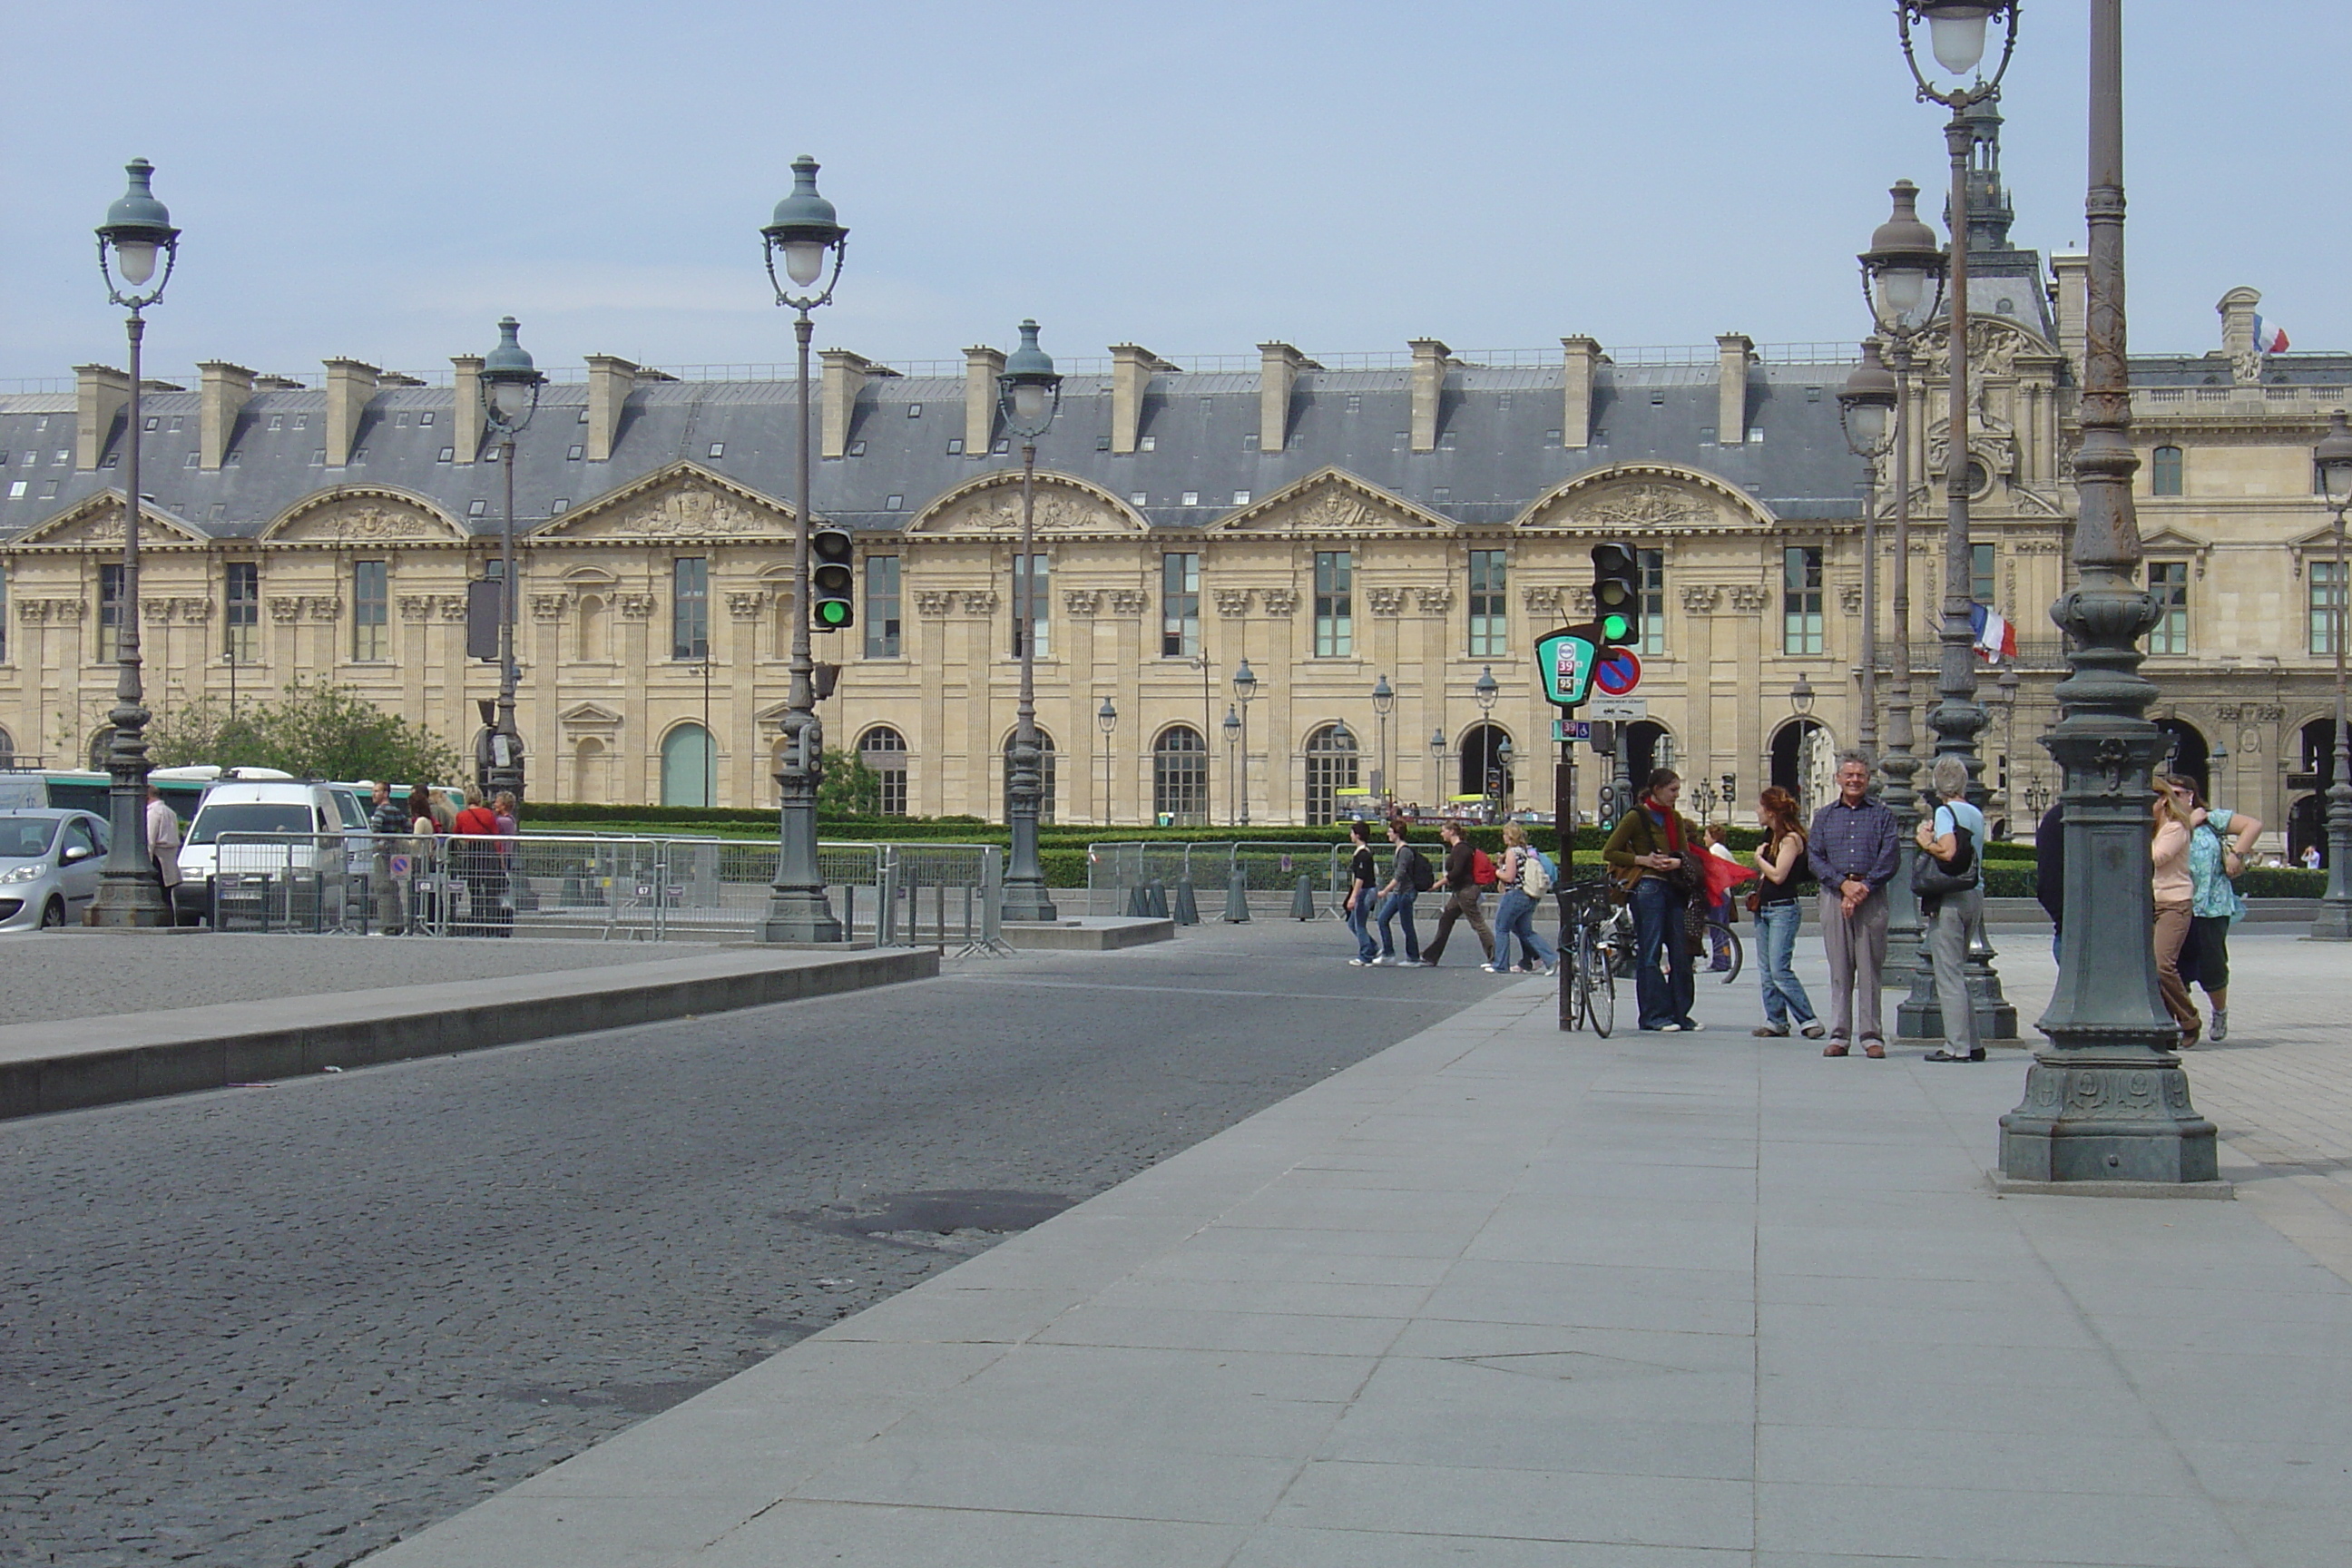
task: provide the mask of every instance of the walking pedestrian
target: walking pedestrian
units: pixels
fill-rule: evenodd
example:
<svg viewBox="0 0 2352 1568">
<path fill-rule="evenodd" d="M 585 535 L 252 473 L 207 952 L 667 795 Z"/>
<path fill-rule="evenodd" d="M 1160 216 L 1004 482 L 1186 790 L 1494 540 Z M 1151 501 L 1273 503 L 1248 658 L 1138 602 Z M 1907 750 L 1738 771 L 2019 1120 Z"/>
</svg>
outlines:
<svg viewBox="0 0 2352 1568">
<path fill-rule="evenodd" d="M 1759 888 L 1750 897 L 1759 951 L 1759 983 L 1767 1022 L 1751 1032 L 1761 1037 L 1786 1037 L 1793 1026 L 1807 1038 L 1820 1039 L 1825 1034 L 1804 988 L 1793 973 L 1792 954 L 1802 915 L 1795 889 L 1806 857 L 1807 837 L 1793 795 L 1777 785 L 1764 789 L 1758 802 L 1758 820 L 1764 836 L 1753 857 L 1759 874 Z"/>
<path fill-rule="evenodd" d="M 1690 1016 L 1695 998 L 1694 956 L 1685 937 L 1684 920 L 1690 900 L 1705 884 L 1696 861 L 1701 838 L 1697 827 L 1676 811 L 1682 780 L 1672 769 L 1657 768 L 1649 774 L 1641 800 L 1617 822 L 1603 849 L 1603 858 L 1625 886 L 1635 928 L 1635 978 L 1639 1028 L 1657 1032 L 1696 1032 L 1702 1026 Z"/>
<path fill-rule="evenodd" d="M 2191 933 L 2180 968 L 2184 984 L 2196 983 L 2204 992 L 2211 1007 L 2210 1038 L 2218 1045 L 2228 1037 L 2229 931 L 2245 913 L 2245 903 L 2233 883 L 2248 863 L 2263 825 L 2250 814 L 2210 807 L 2203 792 L 2192 779 L 2178 774 L 2162 776 L 2160 785 L 2178 794 L 2186 792 L 2198 819 L 2190 836 L 2189 864 L 2192 883 Z"/>
<path fill-rule="evenodd" d="M 2174 792 L 2158 783 L 2151 807 L 2151 852 L 2154 908 L 2153 941 L 2162 1001 L 2180 1032 L 2179 1049 L 2193 1048 L 2201 1035 L 2202 1021 L 2179 972 L 2179 955 L 2191 930 L 2194 887 L 2189 862 L 2191 832 L 2197 822 L 2193 794 Z"/>
<path fill-rule="evenodd" d="M 1964 760 L 1948 753 L 1935 759 L 1930 774 L 1932 792 L 1940 798 L 1931 818 L 1918 824 L 1916 837 L 1920 852 L 1932 859 L 1933 868 L 1915 875 L 1915 889 L 1923 878 L 1932 883 L 1967 883 L 1918 893 L 1936 984 L 1946 1044 L 1924 1058 L 1930 1062 L 1983 1062 L 1987 1056 L 1978 1034 L 1972 999 L 1966 984 L 1965 961 L 1970 936 L 1982 913 L 1981 854 L 1986 823 L 1979 810 L 1965 799 L 1969 780 Z"/>
<path fill-rule="evenodd" d="M 1819 913 L 1833 998 L 1825 1057 L 1845 1057 L 1857 1037 L 1869 1058 L 1885 1057 L 1880 975 L 1885 957 L 1888 900 L 1885 890 L 1897 867 L 1897 829 L 1893 811 L 1868 795 L 1872 766 L 1861 752 L 1842 752 L 1836 774 L 1839 795 L 1816 812 L 1807 839 L 1807 860 L 1820 887 Z M 1858 997 L 1860 1035 L 1855 1035 Z"/>
<path fill-rule="evenodd" d="M 369 821 L 372 847 L 372 877 L 378 929 L 386 935 L 401 935 L 405 928 L 402 886 L 393 871 L 394 856 L 404 852 L 398 839 L 411 830 L 412 819 L 394 797 L 394 786 L 388 782 L 377 782 L 373 788 L 373 804 Z"/>
<path fill-rule="evenodd" d="M 178 917 L 175 890 L 182 879 L 178 858 L 182 837 L 178 816 L 152 784 L 146 791 L 145 828 L 152 866 L 163 890 L 164 905 L 171 924 L 177 924 Z"/>
<path fill-rule="evenodd" d="M 1476 852 L 1464 836 L 1458 824 L 1449 821 L 1440 826 L 1440 835 L 1447 848 L 1444 874 L 1445 898 L 1432 943 L 1424 951 L 1420 963 L 1425 966 L 1437 966 L 1455 922 L 1466 919 L 1478 939 L 1489 966 L 1494 962 L 1495 945 L 1493 935 L 1480 909 L 1480 889 L 1476 878 Z"/>
<path fill-rule="evenodd" d="M 1496 973 L 1509 973 L 1510 943 L 1515 934 L 1520 945 L 1522 972 L 1551 973 L 1557 963 L 1557 953 L 1533 929 L 1538 898 L 1553 889 L 1556 874 L 1549 859 L 1529 845 L 1526 827 L 1515 822 L 1503 827 L 1505 855 L 1496 873 L 1502 890 L 1494 926 L 1495 939 L 1491 970 Z"/>
<path fill-rule="evenodd" d="M 1348 961 L 1352 967 L 1371 966 L 1379 953 L 1370 931 L 1373 903 L 1373 889 L 1378 880 L 1377 863 L 1370 844 L 1370 827 L 1360 817 L 1350 821 L 1349 832 L 1353 847 L 1349 873 L 1349 890 L 1343 904 L 1347 923 L 1357 941 L 1358 953 Z"/>
<path fill-rule="evenodd" d="M 1387 834 L 1393 849 L 1390 879 L 1381 888 L 1376 917 L 1380 931 L 1380 955 L 1375 963 L 1391 966 L 1398 964 L 1391 921 L 1402 916 L 1404 934 L 1404 963 L 1419 964 L 1421 953 L 1413 910 L 1418 893 L 1434 886 L 1434 870 L 1418 849 L 1409 843 L 1405 820 L 1400 816 L 1388 820 Z"/>
</svg>

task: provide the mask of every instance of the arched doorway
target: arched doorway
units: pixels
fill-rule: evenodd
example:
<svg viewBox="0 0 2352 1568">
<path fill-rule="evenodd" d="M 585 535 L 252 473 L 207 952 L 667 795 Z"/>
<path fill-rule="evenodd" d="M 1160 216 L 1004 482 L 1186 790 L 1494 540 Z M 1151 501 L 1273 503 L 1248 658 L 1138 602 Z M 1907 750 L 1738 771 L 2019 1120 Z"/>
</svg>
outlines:
<svg viewBox="0 0 2352 1568">
<path fill-rule="evenodd" d="M 2328 866 L 2329 847 L 2326 837 L 2326 793 L 2336 775 L 2335 725 L 2332 719 L 2324 717 L 2307 721 L 2298 732 L 2300 769 L 2287 780 L 2291 787 L 2306 791 L 2290 804 L 2286 830 L 2288 859 L 2293 866 L 2303 866 L 2305 850 L 2316 845 L 2322 868 Z"/>
<path fill-rule="evenodd" d="M 1326 724 L 1310 732 L 1304 750 L 1305 819 L 1308 826 L 1328 825 L 1336 820 L 1336 791 L 1358 787 L 1358 753 L 1352 731 L 1342 731 L 1338 726 Z"/>
<path fill-rule="evenodd" d="M 878 816 L 901 816 L 908 815 L 908 749 L 902 734 L 888 726 L 874 726 L 859 737 L 856 750 L 860 762 L 878 778 Z"/>
<path fill-rule="evenodd" d="M 1057 776 L 1055 742 L 1041 727 L 1036 732 L 1040 753 L 1041 795 L 1039 807 L 1039 820 L 1042 825 L 1055 822 Z M 1011 819 L 1012 754 L 1016 732 L 1007 732 L 1003 744 L 1003 803 L 1004 820 L 1009 823 Z"/>
<path fill-rule="evenodd" d="M 2168 737 L 2168 752 L 2158 764 L 2159 770 L 2191 778 L 2210 795 L 2208 742 L 2195 726 L 2176 717 L 2156 721 L 2157 727 Z"/>
<path fill-rule="evenodd" d="M 699 724 L 688 721 L 677 726 L 665 736 L 661 748 L 660 801 L 663 805 L 700 806 L 712 804 L 714 758 L 711 734 Z"/>
<path fill-rule="evenodd" d="M 1629 779 L 1637 796 L 1645 784 L 1648 774 L 1658 767 L 1675 768 L 1678 766 L 1678 748 L 1673 735 L 1660 723 L 1644 720 L 1627 724 L 1622 730 L 1621 742 L 1626 749 Z"/>
<path fill-rule="evenodd" d="M 1472 726 L 1463 736 L 1459 747 L 1459 793 L 1464 795 L 1488 796 L 1506 800 L 1511 794 L 1513 782 L 1502 759 L 1504 747 L 1514 745 L 1505 729 L 1487 721 Z"/>
<path fill-rule="evenodd" d="M 1770 750 L 1770 783 L 1795 796 L 1801 812 L 1808 816 L 1835 794 L 1835 749 L 1828 729 L 1819 721 L 1806 717 L 1786 721 L 1773 735 Z"/>
<path fill-rule="evenodd" d="M 1153 744 L 1153 807 L 1156 820 L 1171 825 L 1205 825 L 1208 819 L 1208 784 L 1206 743 L 1198 729 L 1178 723 L 1162 731 Z"/>
</svg>

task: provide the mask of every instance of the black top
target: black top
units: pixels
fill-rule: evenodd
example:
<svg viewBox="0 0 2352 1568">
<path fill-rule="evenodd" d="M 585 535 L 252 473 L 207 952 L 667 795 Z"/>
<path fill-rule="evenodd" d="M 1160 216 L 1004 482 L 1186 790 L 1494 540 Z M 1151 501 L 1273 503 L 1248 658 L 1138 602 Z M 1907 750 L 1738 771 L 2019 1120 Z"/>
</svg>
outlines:
<svg viewBox="0 0 2352 1568">
<path fill-rule="evenodd" d="M 1801 853 L 1791 865 L 1786 880 L 1776 882 L 1759 871 L 1759 906 L 1795 902 L 1797 898 L 1796 885 L 1806 866 L 1806 859 L 1801 840 Z M 1767 859 L 1777 857 L 1779 838 L 1767 840 L 1761 851 Z"/>
<path fill-rule="evenodd" d="M 1366 889 L 1377 887 L 1380 881 L 1374 853 L 1369 846 L 1359 844 L 1355 847 L 1350 862 L 1349 876 L 1351 882 Z"/>
<path fill-rule="evenodd" d="M 1448 847 L 1445 865 L 1444 886 L 1452 893 L 1475 889 L 1475 847 L 1465 839 Z"/>
<path fill-rule="evenodd" d="M 2039 821 L 2035 833 L 2036 864 L 2036 899 L 2055 924 L 2063 920 L 2064 869 L 2063 866 L 2063 801 L 2053 802 Z"/>
</svg>

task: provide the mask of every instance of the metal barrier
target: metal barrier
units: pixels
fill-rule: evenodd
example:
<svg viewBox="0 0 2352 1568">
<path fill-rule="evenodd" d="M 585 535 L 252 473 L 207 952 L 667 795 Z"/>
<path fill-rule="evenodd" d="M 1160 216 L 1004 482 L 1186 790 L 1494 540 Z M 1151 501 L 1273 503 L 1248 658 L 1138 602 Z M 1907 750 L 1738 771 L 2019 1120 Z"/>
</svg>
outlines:
<svg viewBox="0 0 2352 1568">
<path fill-rule="evenodd" d="M 1287 913 L 1299 875 L 1311 876 L 1323 889 L 1322 910 L 1338 919 L 1349 847 L 1325 842 L 1228 841 L 1189 843 L 1142 841 L 1088 845 L 1087 914 L 1118 916 L 1133 912 L 1139 892 L 1157 880 L 1171 889 L 1189 874 L 1197 897 L 1229 891 L 1234 871 L 1242 872 L 1253 911 Z"/>
<path fill-rule="evenodd" d="M 880 946 L 948 945 L 954 942 L 958 956 L 1005 956 L 1013 951 L 1001 935 L 1003 852 L 996 845 L 921 844 L 883 845 L 877 922 Z M 927 889 L 929 894 L 928 922 L 925 909 Z M 923 941 L 928 928 L 932 941 Z"/>
</svg>

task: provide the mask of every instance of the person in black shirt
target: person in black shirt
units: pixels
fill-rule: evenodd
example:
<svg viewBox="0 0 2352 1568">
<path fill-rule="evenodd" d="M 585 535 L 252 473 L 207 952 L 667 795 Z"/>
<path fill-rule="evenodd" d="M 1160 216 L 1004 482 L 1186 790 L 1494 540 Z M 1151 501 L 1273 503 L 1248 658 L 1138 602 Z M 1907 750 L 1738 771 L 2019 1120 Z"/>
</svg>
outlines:
<svg viewBox="0 0 2352 1568">
<path fill-rule="evenodd" d="M 1475 853 L 1457 825 L 1448 822 L 1440 826 L 1441 837 L 1447 847 L 1444 886 L 1446 891 L 1433 940 L 1424 951 L 1421 962 L 1425 966 L 1437 966 L 1452 930 L 1458 921 L 1467 920 L 1479 940 L 1486 963 L 1490 968 L 1494 961 L 1494 938 L 1479 907 L 1481 890 L 1475 879 Z"/>
<path fill-rule="evenodd" d="M 1343 906 L 1349 929 L 1357 940 L 1358 954 L 1348 961 L 1351 966 L 1371 966 L 1380 952 L 1370 933 L 1374 890 L 1379 882 L 1377 862 L 1370 845 L 1370 828 L 1360 817 L 1350 824 L 1349 832 L 1353 848 L 1349 872 L 1349 889 Z"/>
</svg>

